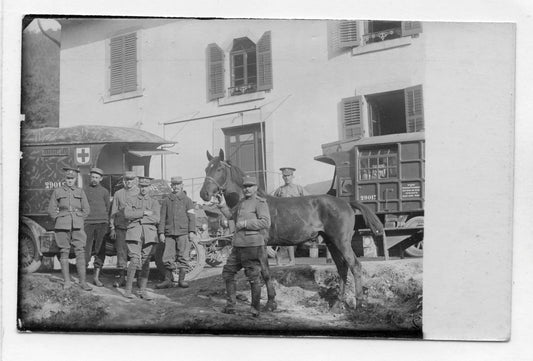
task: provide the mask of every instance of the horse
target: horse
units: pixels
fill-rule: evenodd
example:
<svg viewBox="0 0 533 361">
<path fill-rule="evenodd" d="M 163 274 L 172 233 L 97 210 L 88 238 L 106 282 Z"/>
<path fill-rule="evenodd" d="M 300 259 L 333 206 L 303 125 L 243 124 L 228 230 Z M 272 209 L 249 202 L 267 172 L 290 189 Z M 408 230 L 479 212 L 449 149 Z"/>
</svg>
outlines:
<svg viewBox="0 0 533 361">
<path fill-rule="evenodd" d="M 376 236 L 383 234 L 383 225 L 377 216 L 366 206 L 359 202 L 353 201 L 349 203 L 339 198 L 329 195 L 314 195 L 298 197 L 282 198 L 274 197 L 267 194 L 260 188 L 258 194 L 266 199 L 270 211 L 271 225 L 267 239 L 267 246 L 294 246 L 315 239 L 321 235 L 333 259 L 340 277 L 339 285 L 340 287 L 338 301 L 355 308 L 358 300 L 362 297 L 363 291 L 361 276 L 361 266 L 352 248 L 351 243 L 355 230 L 355 215 L 357 210 L 361 213 L 366 223 Z M 209 162 L 205 170 L 206 176 L 200 192 L 201 198 L 205 201 L 210 201 L 212 197 L 220 193 L 224 194 L 228 207 L 233 208 L 243 196 L 242 187 L 244 172 L 239 168 L 224 160 L 224 153 L 221 148 L 218 156 L 213 156 L 207 151 L 207 158 Z M 348 302 L 345 289 L 348 279 L 348 268 L 351 272 L 355 282 L 355 295 L 354 304 Z"/>
</svg>

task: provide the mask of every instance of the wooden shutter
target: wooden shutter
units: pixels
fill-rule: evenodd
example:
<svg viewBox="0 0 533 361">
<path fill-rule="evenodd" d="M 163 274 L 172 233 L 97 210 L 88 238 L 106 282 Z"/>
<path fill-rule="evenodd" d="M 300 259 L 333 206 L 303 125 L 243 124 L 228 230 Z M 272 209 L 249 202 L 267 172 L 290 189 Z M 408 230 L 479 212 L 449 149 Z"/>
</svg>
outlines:
<svg viewBox="0 0 533 361">
<path fill-rule="evenodd" d="M 225 93 L 224 78 L 224 51 L 216 44 L 213 43 L 208 45 L 207 49 L 208 87 L 208 99 L 209 101 L 224 97 Z"/>
<path fill-rule="evenodd" d="M 407 36 L 420 33 L 422 32 L 422 26 L 421 22 L 417 21 L 402 21 L 401 26 L 401 36 Z"/>
<path fill-rule="evenodd" d="M 425 130 L 424 129 L 423 98 L 422 85 L 418 85 L 413 87 L 407 88 L 404 90 L 405 98 L 406 122 L 407 132 L 417 132 Z"/>
<path fill-rule="evenodd" d="M 110 78 L 109 95 L 114 95 L 134 91 L 136 91 L 138 87 L 137 72 L 137 33 L 132 33 L 130 34 L 124 35 L 112 38 L 109 43 L 110 45 Z"/>
<path fill-rule="evenodd" d="M 341 102 L 341 107 L 343 127 L 343 139 L 362 138 L 362 126 L 361 122 L 362 118 L 362 111 L 363 107 L 362 96 L 358 96 L 356 97 L 344 98 Z"/>
<path fill-rule="evenodd" d="M 357 21 L 349 20 L 344 20 L 339 22 L 339 32 L 340 46 L 344 48 L 347 47 L 352 47 L 360 45 L 360 38 L 359 34 Z"/>
<path fill-rule="evenodd" d="M 264 90 L 269 90 L 273 88 L 272 60 L 271 36 L 271 32 L 267 30 L 261 37 L 257 43 L 256 47 L 257 55 L 257 88 L 259 91 Z"/>
</svg>

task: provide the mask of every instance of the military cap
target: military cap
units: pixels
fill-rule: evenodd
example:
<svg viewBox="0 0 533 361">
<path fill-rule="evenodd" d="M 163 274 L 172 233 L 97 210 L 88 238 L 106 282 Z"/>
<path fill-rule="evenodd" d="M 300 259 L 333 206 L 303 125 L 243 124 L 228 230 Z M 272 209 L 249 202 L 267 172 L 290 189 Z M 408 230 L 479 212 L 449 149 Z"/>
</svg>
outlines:
<svg viewBox="0 0 533 361">
<path fill-rule="evenodd" d="M 134 179 L 136 178 L 136 174 L 132 171 L 126 171 L 123 176 L 124 179 Z"/>
<path fill-rule="evenodd" d="M 139 180 L 138 185 L 141 187 L 146 187 L 151 185 L 151 180 L 153 180 L 153 178 L 145 177 L 139 177 Z"/>
<path fill-rule="evenodd" d="M 296 169 L 292 167 L 282 167 L 283 168 L 280 168 L 281 173 L 282 171 L 282 175 L 292 175 L 293 173 Z"/>
<path fill-rule="evenodd" d="M 95 167 L 90 169 L 90 173 L 95 173 L 100 175 L 101 176 L 105 175 L 104 174 L 104 172 L 99 168 L 98 168 Z"/>
<path fill-rule="evenodd" d="M 255 177 L 246 175 L 243 179 L 243 186 L 250 185 L 257 185 L 257 181 Z"/>
<path fill-rule="evenodd" d="M 181 176 L 174 176 L 172 177 L 171 178 L 171 184 L 182 184 L 183 182 L 183 180 Z"/>
<path fill-rule="evenodd" d="M 77 177 L 79 172 L 80 172 L 79 169 L 70 167 L 64 167 L 63 169 L 65 172 L 66 178 L 75 178 Z"/>
</svg>

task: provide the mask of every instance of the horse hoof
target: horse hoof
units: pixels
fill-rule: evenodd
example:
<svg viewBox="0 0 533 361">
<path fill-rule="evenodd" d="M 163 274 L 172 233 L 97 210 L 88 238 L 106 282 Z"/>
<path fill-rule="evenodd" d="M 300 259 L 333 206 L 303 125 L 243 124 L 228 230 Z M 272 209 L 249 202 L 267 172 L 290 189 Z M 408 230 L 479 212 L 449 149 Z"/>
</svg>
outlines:
<svg viewBox="0 0 533 361">
<path fill-rule="evenodd" d="M 342 313 L 344 309 L 344 307 L 343 303 L 339 300 L 337 300 L 331 307 L 331 309 L 330 309 L 332 313 L 337 314 Z"/>
</svg>

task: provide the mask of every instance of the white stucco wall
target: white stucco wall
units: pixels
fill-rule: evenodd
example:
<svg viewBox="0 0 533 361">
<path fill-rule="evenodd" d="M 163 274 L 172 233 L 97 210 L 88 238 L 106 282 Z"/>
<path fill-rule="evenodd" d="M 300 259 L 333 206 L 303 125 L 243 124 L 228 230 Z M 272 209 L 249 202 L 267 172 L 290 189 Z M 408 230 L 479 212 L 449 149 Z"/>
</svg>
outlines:
<svg viewBox="0 0 533 361">
<path fill-rule="evenodd" d="M 178 156 L 166 157 L 167 175 L 179 174 L 186 178 L 203 177 L 206 163 L 205 150 L 215 151 L 224 147 L 223 127 L 265 121 L 266 141 L 266 167 L 268 171 L 277 171 L 280 166 L 292 165 L 297 168 L 295 181 L 301 185 L 332 179 L 333 167 L 316 161 L 312 158 L 322 153 L 321 144 L 339 140 L 339 122 L 338 105 L 342 97 L 400 89 L 424 82 L 424 32 L 407 46 L 354 56 L 349 50 L 329 58 L 327 21 L 257 21 L 243 21 L 148 20 L 92 21 L 64 26 L 62 34 L 60 127 L 82 124 L 95 124 L 137 127 L 162 136 L 164 122 L 229 112 L 261 105 L 262 110 L 235 115 L 166 126 L 165 137 L 178 143 L 172 150 L 179 152 Z M 265 31 L 272 32 L 273 76 L 274 87 L 263 100 L 233 105 L 221 106 L 206 100 L 206 48 L 209 43 L 216 43 L 228 53 L 231 48 L 233 38 L 247 36 L 255 43 Z M 143 96 L 105 103 L 105 40 L 125 29 L 141 29 L 141 76 Z M 159 157 L 153 157 L 151 175 L 159 176 L 160 162 Z M 229 87 L 229 57 L 226 52 L 226 87 Z M 278 179 L 269 179 L 270 187 L 277 185 Z"/>
</svg>

